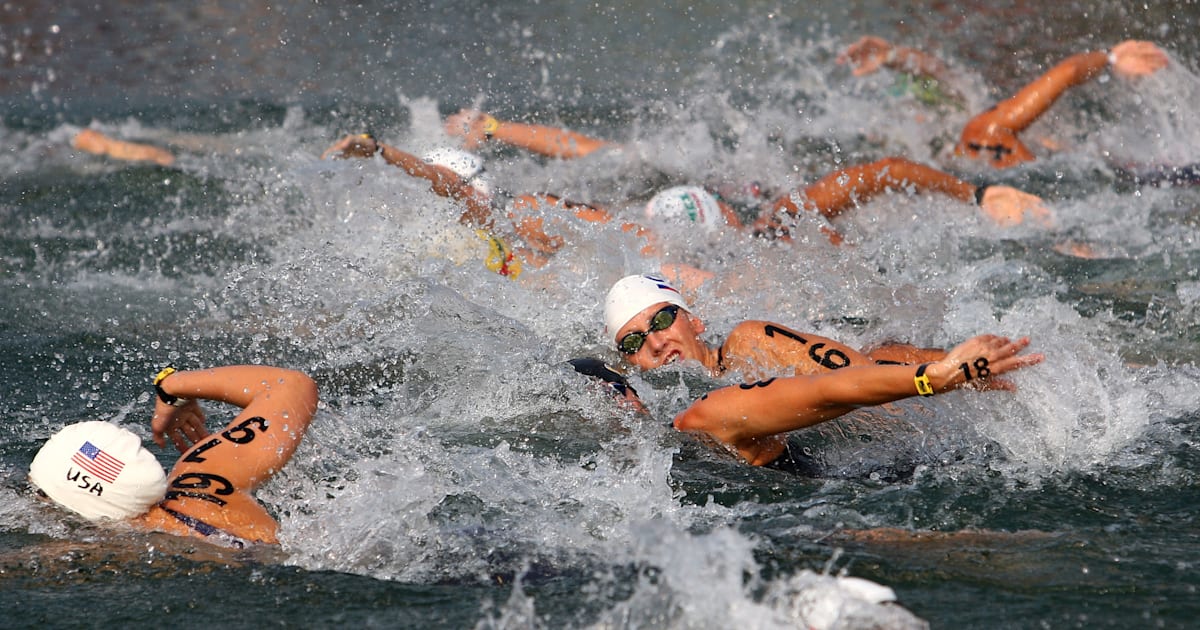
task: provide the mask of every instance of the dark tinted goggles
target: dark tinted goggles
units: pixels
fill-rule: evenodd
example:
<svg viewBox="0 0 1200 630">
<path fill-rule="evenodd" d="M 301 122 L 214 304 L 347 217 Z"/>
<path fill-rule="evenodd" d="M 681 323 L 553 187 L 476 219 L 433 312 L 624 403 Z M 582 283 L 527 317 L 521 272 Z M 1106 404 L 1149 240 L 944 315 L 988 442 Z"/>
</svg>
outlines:
<svg viewBox="0 0 1200 630">
<path fill-rule="evenodd" d="M 676 319 L 680 307 L 676 305 L 667 305 L 658 311 L 651 317 L 649 330 L 644 332 L 631 332 L 622 337 L 618 342 L 618 350 L 625 354 L 632 355 L 640 350 L 649 334 L 666 329 L 672 326 Z"/>
</svg>

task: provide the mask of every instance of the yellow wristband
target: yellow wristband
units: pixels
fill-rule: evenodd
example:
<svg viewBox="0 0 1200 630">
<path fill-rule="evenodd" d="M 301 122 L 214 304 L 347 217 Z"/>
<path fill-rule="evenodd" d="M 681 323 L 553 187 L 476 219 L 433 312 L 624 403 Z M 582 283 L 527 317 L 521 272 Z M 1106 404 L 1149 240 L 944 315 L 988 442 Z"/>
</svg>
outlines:
<svg viewBox="0 0 1200 630">
<path fill-rule="evenodd" d="M 167 366 L 157 373 L 153 380 L 153 384 L 158 387 L 161 383 L 161 382 L 171 375 L 177 372 L 176 368 L 172 366 Z"/>
<path fill-rule="evenodd" d="M 500 123 L 497 119 L 490 115 L 485 115 L 483 125 L 483 133 L 489 138 L 493 136 L 495 132 L 499 130 Z"/>
<path fill-rule="evenodd" d="M 176 407 L 182 407 L 191 402 L 191 399 L 182 398 L 168 393 L 161 387 L 161 383 L 168 377 L 177 372 L 176 368 L 172 366 L 167 366 L 160 371 L 153 379 L 153 384 L 157 397 L 164 403 Z"/>
<path fill-rule="evenodd" d="M 914 379 L 914 383 L 918 394 L 922 396 L 933 396 L 935 392 L 929 379 L 930 378 L 924 374 L 929 364 L 922 364 L 917 369 Z"/>
</svg>

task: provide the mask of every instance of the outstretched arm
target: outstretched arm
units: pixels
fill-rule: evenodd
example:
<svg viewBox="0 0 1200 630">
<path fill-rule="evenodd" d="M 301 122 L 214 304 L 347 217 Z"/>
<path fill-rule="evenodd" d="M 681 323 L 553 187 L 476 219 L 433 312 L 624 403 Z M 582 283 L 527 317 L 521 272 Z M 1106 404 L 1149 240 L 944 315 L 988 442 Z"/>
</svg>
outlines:
<svg viewBox="0 0 1200 630">
<path fill-rule="evenodd" d="M 785 212 L 795 215 L 802 209 L 819 212 L 830 221 L 857 203 L 862 203 L 889 189 L 913 189 L 918 193 L 939 192 L 961 201 L 978 203 L 989 218 L 1001 225 L 1020 224 L 1026 211 L 1043 223 L 1049 222 L 1049 210 L 1043 206 L 1040 198 L 1007 186 L 977 186 L 940 170 L 902 158 L 892 157 L 866 164 L 849 167 L 830 173 L 813 184 L 781 198 L 774 205 L 770 214 Z"/>
<path fill-rule="evenodd" d="M 1167 57 L 1163 51 L 1150 42 L 1130 40 L 1117 45 L 1110 52 L 1098 51 L 1076 54 L 1059 63 L 1009 98 L 969 121 L 965 127 L 956 150 L 957 154 L 973 158 L 984 157 L 995 167 L 1004 168 L 1035 159 L 1033 153 L 1015 136 L 1030 125 L 1050 107 L 1069 88 L 1087 82 L 1102 72 L 1111 63 L 1115 72 L 1126 77 L 1149 74 L 1167 66 Z"/>
<path fill-rule="evenodd" d="M 1015 340 L 1000 336 L 982 335 L 960 344 L 939 361 L 924 365 L 924 386 L 917 384 L 917 368 L 910 366 L 873 366 L 851 367 L 816 375 L 782 378 L 751 384 L 726 387 L 708 394 L 676 417 L 674 423 L 679 430 L 703 433 L 735 449 L 750 463 L 765 463 L 760 456 L 768 441 L 778 435 L 833 419 L 860 407 L 877 405 L 919 395 L 921 388 L 929 395 L 946 391 L 975 379 L 986 379 L 1043 361 L 1040 354 L 1018 355 L 1029 343 L 1028 337 Z"/>
<path fill-rule="evenodd" d="M 369 134 L 352 134 L 344 137 L 322 153 L 322 160 L 330 157 L 347 158 L 369 158 L 378 153 L 386 163 L 403 170 L 410 175 L 429 181 L 431 190 L 439 195 L 463 202 L 465 210 L 460 220 L 464 223 L 490 229 L 493 221 L 490 202 L 487 197 L 469 185 L 467 181 L 448 168 L 430 163 L 412 154 L 378 141 Z"/>
<path fill-rule="evenodd" d="M 463 137 L 465 148 L 472 149 L 487 140 L 495 140 L 549 157 L 566 158 L 583 157 L 611 143 L 576 132 L 554 127 L 498 120 L 490 115 L 476 110 L 465 109 L 446 119 L 445 130 L 449 135 Z"/>
<path fill-rule="evenodd" d="M 313 380 L 301 372 L 266 366 L 230 366 L 211 369 L 169 373 L 156 379 L 160 392 L 151 424 L 153 440 L 162 447 L 169 436 L 182 455 L 175 469 L 198 467 L 210 473 L 218 473 L 240 490 L 248 491 L 259 485 L 284 466 L 291 457 L 310 423 L 317 406 L 317 389 Z M 218 436 L 209 436 L 203 425 L 203 414 L 198 403 L 199 399 L 219 401 L 243 408 Z M 233 442 L 234 449 L 217 448 L 213 442 Z"/>
<path fill-rule="evenodd" d="M 124 161 L 149 161 L 165 167 L 173 165 L 175 158 L 171 153 L 161 148 L 150 145 L 117 140 L 92 129 L 83 129 L 72 140 L 72 146 L 79 150 L 99 155 L 103 155 Z"/>
</svg>

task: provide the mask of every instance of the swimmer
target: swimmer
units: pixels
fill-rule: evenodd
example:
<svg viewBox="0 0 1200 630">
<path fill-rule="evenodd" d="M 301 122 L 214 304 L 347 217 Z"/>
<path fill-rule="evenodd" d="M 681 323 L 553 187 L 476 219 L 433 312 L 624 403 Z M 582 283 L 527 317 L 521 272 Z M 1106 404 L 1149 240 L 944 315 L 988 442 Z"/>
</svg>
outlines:
<svg viewBox="0 0 1200 630">
<path fill-rule="evenodd" d="M 508 231 L 525 245 L 508 251 L 517 262 L 537 267 L 542 265 L 565 244 L 565 238 L 547 233 L 544 218 L 534 213 L 544 208 L 551 210 L 553 215 L 569 217 L 589 223 L 607 223 L 613 219 L 611 213 L 596 206 L 567 199 L 545 192 L 514 194 L 495 186 L 484 172 L 483 161 L 479 156 L 458 149 L 440 148 L 420 157 L 383 143 L 368 134 L 354 134 L 343 137 L 322 154 L 322 158 L 370 158 L 377 154 L 386 162 L 403 170 L 412 176 L 428 180 L 434 193 L 463 203 L 466 208 L 459 222 L 484 229 L 494 239 L 501 239 L 495 220 L 496 214 L 506 218 L 511 226 Z M 623 223 L 620 229 L 644 237 L 648 236 L 644 228 L 633 223 Z"/>
<path fill-rule="evenodd" d="M 1064 60 L 1012 96 L 985 112 L 974 117 L 967 123 L 955 148 L 955 155 L 982 160 L 996 168 L 1006 168 L 1037 159 L 1035 155 L 1017 136 L 1046 112 L 1067 89 L 1085 83 L 1098 76 L 1109 66 L 1118 77 L 1129 78 L 1152 74 L 1169 65 L 1166 53 L 1149 41 L 1127 40 L 1106 51 L 1095 51 L 1076 54 Z M 883 67 L 905 71 L 916 71 L 941 80 L 947 76 L 946 65 L 932 56 L 914 49 L 894 46 L 878 37 L 867 36 L 852 45 L 838 57 L 838 63 L 852 63 L 855 76 L 862 76 L 876 71 Z"/>
<path fill-rule="evenodd" d="M 164 167 L 171 167 L 175 161 L 174 155 L 168 151 L 152 145 L 118 140 L 110 137 L 94 129 L 83 129 L 72 138 L 72 146 L 76 149 L 97 155 L 101 155 L 124 161 L 145 161 L 154 163 Z"/>
<path fill-rule="evenodd" d="M 278 523 L 251 493 L 287 464 L 302 438 L 318 405 L 316 384 L 303 373 L 267 366 L 231 366 L 183 372 L 167 367 L 154 378 L 156 404 L 151 426 L 153 441 L 162 448 L 169 439 L 181 455 L 168 475 L 136 434 L 107 421 L 87 421 L 66 426 L 49 439 L 34 458 L 30 468 L 30 482 L 56 503 L 91 521 L 120 521 L 139 529 L 200 538 L 228 546 L 278 543 Z M 200 399 L 241 406 L 242 410 L 219 434 L 209 434 Z"/>
<path fill-rule="evenodd" d="M 914 396 L 930 396 L 966 385 L 984 389 L 1012 389 L 1011 385 L 994 377 L 1041 362 L 1042 354 L 1018 355 L 1029 343 L 1028 337 L 1015 340 L 993 335 L 976 336 L 948 351 L 895 344 L 865 354 L 837 342 L 767 322 L 751 321 L 740 323 L 721 347 L 711 348 L 698 337 L 705 329 L 676 290 L 660 277 L 629 276 L 616 283 L 605 300 L 606 333 L 626 360 L 645 371 L 679 360 L 696 360 L 715 376 L 730 370 L 740 371 L 749 382 L 721 388 L 706 395 L 675 417 L 673 425 L 678 430 L 694 433 L 731 451 L 748 464 L 792 470 L 805 467 L 788 453 L 786 433 L 837 418 L 861 407 L 878 405 Z"/>
<path fill-rule="evenodd" d="M 1052 223 L 1051 214 L 1040 198 L 1009 186 L 977 186 L 937 169 L 896 156 L 831 172 L 816 182 L 779 197 L 759 214 L 753 230 L 758 234 L 775 234 L 782 231 L 781 212 L 796 216 L 800 210 L 814 211 L 831 220 L 848 210 L 888 191 L 912 189 L 919 193 L 938 193 L 978 206 L 990 220 L 1001 226 L 1018 225 L 1029 215 L 1045 227 Z M 494 139 L 547 156 L 565 158 L 581 157 L 603 147 L 618 145 L 566 130 L 556 130 L 543 126 L 536 126 L 537 134 L 530 132 L 520 123 L 498 122 L 493 116 L 474 110 L 463 110 L 447 119 L 446 130 L 452 135 L 462 136 L 469 147 L 477 146 L 482 139 Z M 713 203 L 718 210 L 703 218 L 707 221 L 742 228 L 736 212 L 725 201 L 708 202 L 699 194 L 695 206 Z M 482 127 L 493 128 L 519 127 L 523 132 L 502 136 L 482 134 Z M 835 244 L 842 243 L 842 237 L 831 227 L 823 227 L 821 231 Z M 674 187 L 663 192 L 684 195 L 701 187 Z M 560 148 L 564 143 L 577 149 L 568 152 Z M 542 142 L 549 137 L 557 138 L 553 143 Z M 653 199 L 647 208 L 650 213 L 655 203 Z M 718 214 L 723 220 L 716 222 Z"/>
<path fill-rule="evenodd" d="M 742 373 L 750 381 L 784 374 L 797 376 L 822 373 L 853 366 L 871 365 L 881 362 L 913 364 L 939 360 L 945 356 L 945 351 L 931 348 L 919 348 L 906 344 L 886 344 L 870 350 L 860 351 L 831 339 L 795 330 L 777 323 L 753 320 L 736 325 L 720 347 L 711 347 L 699 337 L 706 329 L 704 322 L 695 315 L 679 290 L 663 277 L 651 275 L 630 275 L 615 283 L 606 296 L 604 307 L 605 334 L 627 362 L 643 370 L 650 370 L 678 361 L 696 361 L 715 377 L 730 371 Z"/>
</svg>

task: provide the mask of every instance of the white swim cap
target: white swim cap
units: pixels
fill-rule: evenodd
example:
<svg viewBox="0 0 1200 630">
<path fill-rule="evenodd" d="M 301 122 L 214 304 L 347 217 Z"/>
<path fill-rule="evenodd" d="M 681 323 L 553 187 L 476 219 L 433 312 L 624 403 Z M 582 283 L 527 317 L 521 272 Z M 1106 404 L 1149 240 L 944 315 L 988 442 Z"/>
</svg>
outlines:
<svg viewBox="0 0 1200 630">
<path fill-rule="evenodd" d="M 605 320 L 605 335 L 617 343 L 616 333 L 636 315 L 650 306 L 664 302 L 674 304 L 686 311 L 690 310 L 679 291 L 662 278 L 651 275 L 630 275 L 615 283 L 608 293 L 605 302 L 604 316 Z"/>
<path fill-rule="evenodd" d="M 726 223 L 717 198 L 701 187 L 693 186 L 676 186 L 659 192 L 646 204 L 645 213 L 648 219 L 660 218 L 670 220 L 681 220 L 697 223 L 709 230 L 715 229 Z"/>
<path fill-rule="evenodd" d="M 484 161 L 480 156 L 463 150 L 447 147 L 440 147 L 425 154 L 422 159 L 427 163 L 447 168 L 466 180 L 469 185 L 486 195 L 492 194 L 490 178 L 485 174 Z"/>
<path fill-rule="evenodd" d="M 143 447 L 140 438 L 130 431 L 105 421 L 88 421 L 67 426 L 50 438 L 37 453 L 30 467 L 30 480 L 56 502 L 90 520 L 105 519 L 122 520 L 141 515 L 165 496 L 166 478 L 163 468 L 152 453 Z"/>
</svg>

